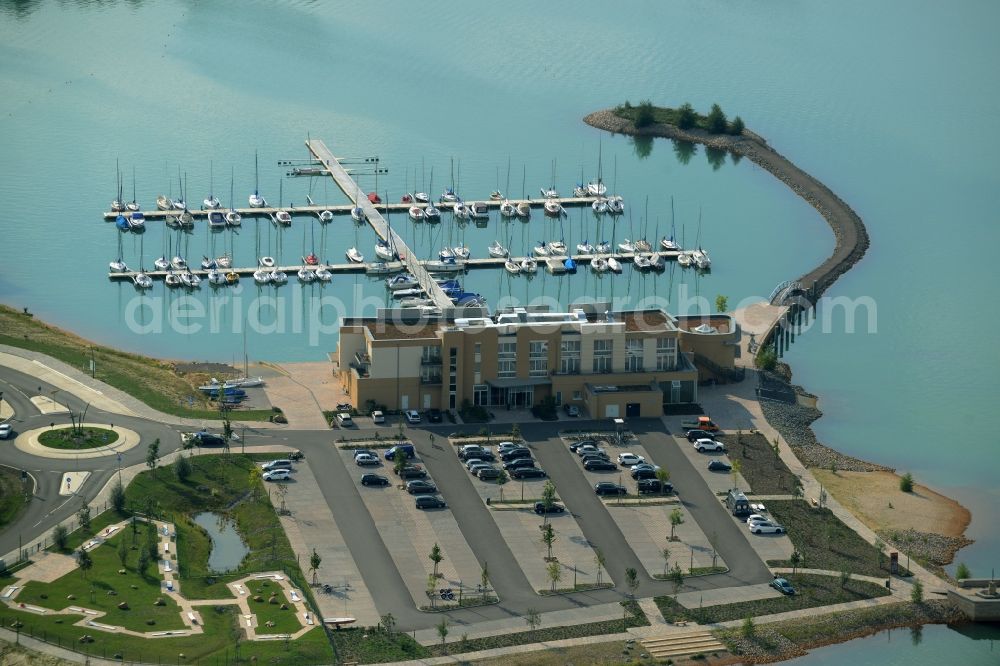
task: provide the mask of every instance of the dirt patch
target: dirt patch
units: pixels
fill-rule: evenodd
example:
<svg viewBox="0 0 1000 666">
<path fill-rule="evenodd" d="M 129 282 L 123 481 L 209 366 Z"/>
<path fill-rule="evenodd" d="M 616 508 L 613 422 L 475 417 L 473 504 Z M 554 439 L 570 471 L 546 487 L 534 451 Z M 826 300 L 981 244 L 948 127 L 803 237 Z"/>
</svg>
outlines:
<svg viewBox="0 0 1000 666">
<path fill-rule="evenodd" d="M 0 662 L 6 666 L 72 666 L 74 662 L 67 661 L 53 656 L 27 649 L 21 646 L 13 645 L 4 641 L 0 641 Z"/>
<path fill-rule="evenodd" d="M 875 531 L 914 529 L 954 537 L 962 537 L 971 519 L 971 513 L 956 501 L 919 484 L 915 484 L 913 493 L 904 493 L 899 488 L 899 476 L 890 472 L 866 472 L 838 471 L 835 475 L 828 470 L 813 468 L 812 473 L 834 498 Z"/>
</svg>

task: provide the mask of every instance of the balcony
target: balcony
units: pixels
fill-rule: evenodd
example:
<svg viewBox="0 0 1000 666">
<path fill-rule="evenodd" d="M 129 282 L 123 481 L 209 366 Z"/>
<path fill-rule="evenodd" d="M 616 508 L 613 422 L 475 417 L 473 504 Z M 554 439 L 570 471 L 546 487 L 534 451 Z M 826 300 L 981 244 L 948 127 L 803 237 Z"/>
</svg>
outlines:
<svg viewBox="0 0 1000 666">
<path fill-rule="evenodd" d="M 423 356 L 421 359 L 421 365 L 428 366 L 441 365 L 443 362 L 441 355 L 436 355 L 432 356 Z"/>
<path fill-rule="evenodd" d="M 438 385 L 442 384 L 443 380 L 443 375 L 432 375 L 428 376 L 421 376 L 420 381 L 421 385 Z"/>
</svg>

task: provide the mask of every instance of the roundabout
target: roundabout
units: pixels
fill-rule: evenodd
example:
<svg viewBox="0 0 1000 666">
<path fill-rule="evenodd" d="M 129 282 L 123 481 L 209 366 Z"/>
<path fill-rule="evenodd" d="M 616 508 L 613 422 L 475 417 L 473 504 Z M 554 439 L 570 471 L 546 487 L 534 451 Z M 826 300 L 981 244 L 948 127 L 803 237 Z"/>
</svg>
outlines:
<svg viewBox="0 0 1000 666">
<path fill-rule="evenodd" d="M 73 426 L 43 427 L 21 433 L 14 442 L 16 447 L 23 452 L 39 457 L 68 459 L 85 458 L 94 458 L 119 454 L 136 447 L 140 442 L 140 435 L 132 430 L 118 426 L 107 426 L 109 424 L 85 423 L 80 426 L 86 435 L 81 441 L 81 445 L 78 449 L 70 438 L 61 436 L 57 433 L 70 431 Z"/>
</svg>

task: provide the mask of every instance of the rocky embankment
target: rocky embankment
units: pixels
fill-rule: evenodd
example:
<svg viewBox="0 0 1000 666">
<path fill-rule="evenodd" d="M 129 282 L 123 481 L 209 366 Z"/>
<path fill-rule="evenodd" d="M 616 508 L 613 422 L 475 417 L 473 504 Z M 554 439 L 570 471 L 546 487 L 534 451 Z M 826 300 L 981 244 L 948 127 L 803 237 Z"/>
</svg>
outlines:
<svg viewBox="0 0 1000 666">
<path fill-rule="evenodd" d="M 877 533 L 880 538 L 906 552 L 912 557 L 937 569 L 952 562 L 957 551 L 974 542 L 962 536 L 953 537 L 910 529 L 906 530 L 881 530 Z"/>
<path fill-rule="evenodd" d="M 814 286 L 817 297 L 863 257 L 869 246 L 869 237 L 861 218 L 839 197 L 821 182 L 814 178 L 769 146 L 763 138 L 746 129 L 740 136 L 711 134 L 699 129 L 682 130 L 673 125 L 657 124 L 637 129 L 631 121 L 618 116 L 611 110 L 602 110 L 586 116 L 583 121 L 594 127 L 612 132 L 640 136 L 653 136 L 698 143 L 744 156 L 780 180 L 817 210 L 833 230 L 835 237 L 834 253 L 818 267 L 798 279 L 808 289 Z"/>
</svg>

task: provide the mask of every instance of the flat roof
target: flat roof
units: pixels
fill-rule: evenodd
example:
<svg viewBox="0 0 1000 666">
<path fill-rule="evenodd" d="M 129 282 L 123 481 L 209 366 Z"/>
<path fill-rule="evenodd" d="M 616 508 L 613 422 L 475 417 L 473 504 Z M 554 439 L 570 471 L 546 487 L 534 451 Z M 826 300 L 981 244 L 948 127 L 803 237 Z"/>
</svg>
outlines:
<svg viewBox="0 0 1000 666">
<path fill-rule="evenodd" d="M 411 339 L 438 339 L 436 334 L 440 327 L 439 322 L 429 322 L 408 324 L 388 321 L 380 321 L 373 320 L 363 322 L 373 339 L 378 340 Z"/>
</svg>

